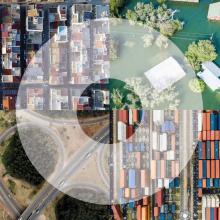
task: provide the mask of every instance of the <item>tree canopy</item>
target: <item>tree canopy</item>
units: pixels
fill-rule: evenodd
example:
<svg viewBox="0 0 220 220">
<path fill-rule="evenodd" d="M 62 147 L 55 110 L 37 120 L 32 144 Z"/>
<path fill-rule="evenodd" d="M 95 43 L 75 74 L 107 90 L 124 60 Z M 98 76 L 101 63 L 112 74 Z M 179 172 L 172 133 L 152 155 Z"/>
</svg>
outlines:
<svg viewBox="0 0 220 220">
<path fill-rule="evenodd" d="M 64 197 L 60 199 L 56 205 L 56 216 L 58 220 L 108 220 L 112 219 L 110 215 L 110 210 L 109 212 L 110 207 L 106 205 L 100 205 L 89 203 L 84 202 L 80 200 L 78 200 L 69 196 L 65 195 Z"/>
<path fill-rule="evenodd" d="M 212 61 L 216 59 L 217 57 L 217 55 L 215 47 L 210 40 L 199 40 L 201 41 L 191 43 L 188 47 L 188 49 L 185 54 L 186 57 L 191 66 L 192 66 L 193 70 L 197 72 L 201 70 L 201 64 L 204 62 L 208 61 Z"/>
</svg>

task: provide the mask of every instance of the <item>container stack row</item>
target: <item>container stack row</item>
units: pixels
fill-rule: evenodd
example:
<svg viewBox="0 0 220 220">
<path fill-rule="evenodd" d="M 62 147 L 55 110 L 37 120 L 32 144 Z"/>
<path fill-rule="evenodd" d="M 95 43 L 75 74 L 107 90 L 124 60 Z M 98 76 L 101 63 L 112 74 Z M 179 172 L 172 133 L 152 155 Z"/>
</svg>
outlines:
<svg viewBox="0 0 220 220">
<path fill-rule="evenodd" d="M 201 131 L 199 131 L 198 152 L 198 188 L 219 188 L 220 186 L 220 143 L 219 139 L 220 125 L 220 114 L 219 112 L 211 111 L 206 111 L 201 114 L 201 120 L 202 122 Z"/>
</svg>

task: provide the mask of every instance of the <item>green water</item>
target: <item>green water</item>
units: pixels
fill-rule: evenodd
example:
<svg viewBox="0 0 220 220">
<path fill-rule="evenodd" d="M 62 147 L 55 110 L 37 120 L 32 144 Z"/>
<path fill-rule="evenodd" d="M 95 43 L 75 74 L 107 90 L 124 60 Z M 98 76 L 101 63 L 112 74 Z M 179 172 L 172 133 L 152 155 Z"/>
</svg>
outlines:
<svg viewBox="0 0 220 220">
<path fill-rule="evenodd" d="M 176 13 L 175 17 L 185 22 L 184 29 L 173 36 L 171 39 L 176 46 L 184 53 L 186 51 L 189 44 L 194 41 L 205 39 L 210 39 L 213 34 L 213 42 L 216 48 L 218 53 L 220 53 L 220 22 L 212 22 L 208 21 L 207 17 L 209 4 L 218 1 L 205 0 L 201 0 L 200 3 L 194 3 L 172 2 L 170 1 L 167 3 L 169 8 L 176 9 L 180 10 L 180 12 Z M 220 93 L 216 92 L 212 92 L 207 86 L 205 90 L 202 94 L 204 109 L 220 109 Z M 150 1 L 138 0 L 131 0 L 124 8 L 121 15 L 125 15 L 127 9 L 133 9 L 137 2 L 143 2 L 147 3 Z M 129 65 L 130 65 L 126 74 L 130 75 L 129 72 L 132 72 L 132 62 L 137 70 L 136 64 L 140 63 L 135 60 L 141 60 L 137 54 L 132 54 L 133 60 Z M 185 93 L 185 99 L 191 99 L 191 93 Z M 220 54 L 215 61 L 218 66 L 220 66 Z M 141 66 L 139 71 L 143 73 L 144 72 L 140 71 L 143 66 Z M 157 4 L 154 0 L 153 3 Z M 126 50 L 126 55 L 128 52 Z"/>
</svg>

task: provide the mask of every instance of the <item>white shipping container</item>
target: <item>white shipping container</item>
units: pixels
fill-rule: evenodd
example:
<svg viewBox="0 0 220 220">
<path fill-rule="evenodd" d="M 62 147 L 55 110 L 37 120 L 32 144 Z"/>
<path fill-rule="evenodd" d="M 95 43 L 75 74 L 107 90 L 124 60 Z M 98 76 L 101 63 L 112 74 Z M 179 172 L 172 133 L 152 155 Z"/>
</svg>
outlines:
<svg viewBox="0 0 220 220">
<path fill-rule="evenodd" d="M 129 124 L 132 125 L 133 123 L 133 116 L 132 111 L 133 110 L 129 109 Z"/>
<path fill-rule="evenodd" d="M 159 150 L 158 141 L 158 135 L 156 131 L 153 131 L 152 134 L 152 146 L 153 150 Z"/>
<path fill-rule="evenodd" d="M 202 131 L 202 113 L 200 112 L 199 111 L 197 117 L 198 115 L 198 131 Z"/>
<path fill-rule="evenodd" d="M 168 178 L 164 179 L 164 186 L 167 190 L 169 187 L 169 185 L 170 179 L 166 179 Z"/>
<path fill-rule="evenodd" d="M 118 140 L 121 141 L 125 141 L 126 139 L 126 124 L 120 121 L 118 121 Z"/>
<path fill-rule="evenodd" d="M 145 187 L 144 190 L 144 195 L 148 196 L 149 195 L 150 195 L 149 191 L 149 187 Z"/>
<path fill-rule="evenodd" d="M 202 207 L 202 220 L 206 220 L 206 216 L 205 207 Z"/>
<path fill-rule="evenodd" d="M 153 110 L 153 122 L 158 124 L 162 124 L 164 121 L 164 111 L 162 110 Z"/>
<path fill-rule="evenodd" d="M 167 150 L 167 134 L 165 133 L 161 134 L 160 135 L 160 151 L 162 152 Z"/>
<path fill-rule="evenodd" d="M 211 200 L 211 196 L 208 195 L 207 198 L 207 207 L 211 207 L 211 202 L 212 204 Z"/>
<path fill-rule="evenodd" d="M 167 154 L 167 160 L 175 160 L 175 151 L 173 150 L 168 151 L 166 152 Z"/>
<path fill-rule="evenodd" d="M 207 200 L 206 196 L 203 196 L 202 199 L 202 207 L 207 207 Z"/>
<path fill-rule="evenodd" d="M 158 188 L 163 188 L 163 179 L 158 179 Z"/>
</svg>

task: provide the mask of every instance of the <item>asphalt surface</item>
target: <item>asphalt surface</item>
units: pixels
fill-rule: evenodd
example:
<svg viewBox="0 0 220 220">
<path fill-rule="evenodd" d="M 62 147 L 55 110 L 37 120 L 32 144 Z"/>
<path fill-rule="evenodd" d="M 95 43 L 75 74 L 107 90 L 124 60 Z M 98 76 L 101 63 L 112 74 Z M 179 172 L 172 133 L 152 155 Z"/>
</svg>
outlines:
<svg viewBox="0 0 220 220">
<path fill-rule="evenodd" d="M 72 157 L 67 165 L 60 172 L 57 176 L 53 178 L 53 185 L 57 186 L 62 189 L 65 183 L 74 173 L 76 171 L 82 166 L 83 162 L 87 160 L 99 147 L 101 145 L 109 138 L 109 127 L 107 126 L 99 132 L 96 136 L 96 142 L 92 141 L 86 144 L 86 145 L 82 150 Z M 36 197 L 34 201 L 30 204 L 22 214 L 19 219 L 20 220 L 32 220 L 37 218 L 44 209 L 48 203 L 52 201 L 59 193 L 59 190 L 53 186 L 48 184 Z"/>
</svg>

